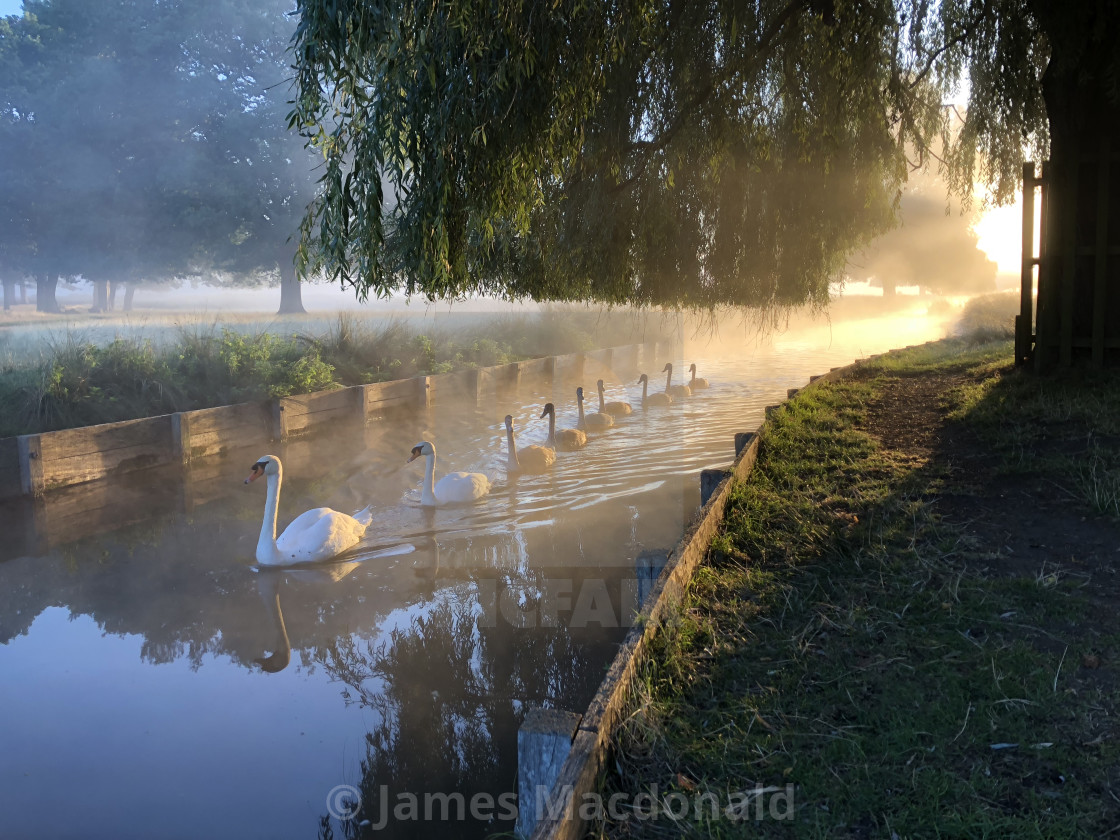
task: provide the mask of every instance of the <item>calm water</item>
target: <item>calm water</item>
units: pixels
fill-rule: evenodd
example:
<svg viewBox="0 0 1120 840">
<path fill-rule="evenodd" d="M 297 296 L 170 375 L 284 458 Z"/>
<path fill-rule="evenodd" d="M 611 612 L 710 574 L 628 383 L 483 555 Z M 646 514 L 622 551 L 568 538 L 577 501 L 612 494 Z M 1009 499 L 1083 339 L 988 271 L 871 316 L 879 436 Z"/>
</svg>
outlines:
<svg viewBox="0 0 1120 840">
<path fill-rule="evenodd" d="M 476 406 L 436 406 L 424 416 L 388 421 L 198 465 L 185 482 L 174 470 L 113 488 L 78 487 L 38 508 L 10 502 L 0 514 L 0 803 L 0 837 L 316 837 L 325 819 L 336 837 L 360 835 L 360 819 L 380 820 L 378 797 L 433 792 L 500 795 L 516 790 L 516 732 L 526 708 L 545 705 L 581 712 L 594 692 L 656 565 L 677 541 L 698 504 L 698 472 L 731 463 L 734 433 L 757 428 L 765 407 L 814 374 L 873 352 L 941 336 L 944 326 L 930 318 L 906 316 L 793 331 L 760 345 L 726 334 L 721 343 L 686 339 L 675 379 L 694 360 L 713 387 L 667 409 L 640 412 L 636 372 L 588 370 L 583 382 L 524 383 L 517 394 L 486 398 Z M 360 549 L 343 562 L 304 570 L 254 570 L 253 553 L 264 504 L 264 487 L 241 484 L 255 458 L 271 450 L 285 460 L 279 527 L 307 508 L 325 504 L 348 512 L 372 502 L 378 514 Z M 549 475 L 509 478 L 505 470 L 504 414 L 513 413 L 520 445 L 543 441 L 542 403 L 556 401 L 560 427 L 575 425 L 574 385 L 593 393 L 598 375 L 608 381 L 608 399 L 628 399 L 638 411 L 576 453 L 562 453 Z M 496 483 L 490 497 L 471 507 L 425 512 L 417 503 L 424 462 L 405 463 L 412 445 L 425 438 L 438 445 L 438 470 L 483 470 Z M 513 828 L 508 819 L 474 820 L 452 824 L 389 821 L 386 836 L 480 836 Z M 365 806 L 355 821 L 330 817 L 346 797 L 341 784 L 359 790 Z"/>
</svg>

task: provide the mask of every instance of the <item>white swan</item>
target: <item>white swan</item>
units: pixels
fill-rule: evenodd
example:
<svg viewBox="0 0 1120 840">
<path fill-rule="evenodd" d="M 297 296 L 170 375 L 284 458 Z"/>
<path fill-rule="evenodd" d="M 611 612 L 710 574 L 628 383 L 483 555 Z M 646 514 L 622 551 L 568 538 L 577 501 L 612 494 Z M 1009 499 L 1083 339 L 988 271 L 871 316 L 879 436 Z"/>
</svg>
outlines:
<svg viewBox="0 0 1120 840">
<path fill-rule="evenodd" d="M 583 404 L 584 398 L 583 387 L 577 387 L 577 403 L 579 416 L 578 427 L 590 431 L 604 431 L 614 425 L 614 420 L 609 414 L 597 412 L 590 413 L 585 415 Z"/>
<path fill-rule="evenodd" d="M 549 416 L 549 435 L 546 443 L 553 448 L 566 451 L 573 451 L 584 448 L 587 442 L 587 436 L 585 432 L 579 429 L 566 429 L 556 430 L 555 411 L 554 404 L 550 402 L 545 405 L 541 417 Z"/>
<path fill-rule="evenodd" d="M 306 511 L 291 522 L 280 536 L 276 536 L 277 511 L 282 477 L 282 467 L 279 457 L 266 455 L 253 465 L 251 473 L 245 480 L 246 485 L 262 476 L 266 476 L 267 490 L 264 516 L 256 551 L 256 561 L 263 566 L 276 566 L 319 562 L 337 556 L 357 544 L 365 533 L 372 519 L 372 511 L 369 507 L 352 516 L 324 507 Z"/>
<path fill-rule="evenodd" d="M 444 475 L 437 484 L 434 480 L 436 453 L 434 445 L 430 442 L 424 441 L 413 446 L 408 463 L 423 455 L 426 459 L 426 469 L 420 504 L 427 506 L 439 506 L 476 501 L 489 493 L 491 486 L 489 478 L 481 473 L 454 472 Z"/>
<path fill-rule="evenodd" d="M 696 373 L 697 367 L 695 363 L 692 363 L 689 369 L 691 373 L 691 378 L 688 385 L 691 391 L 695 392 L 695 391 L 709 388 L 709 383 L 707 379 L 703 378 L 697 378 Z"/>
<path fill-rule="evenodd" d="M 596 382 L 599 396 L 599 412 L 607 414 L 613 417 L 625 416 L 632 413 L 632 407 L 626 402 L 618 401 L 604 402 L 604 380 L 600 379 Z"/>
<path fill-rule="evenodd" d="M 672 371 L 673 367 L 671 363 L 667 363 L 662 372 L 667 372 L 667 376 L 665 392 L 675 399 L 690 397 L 692 394 L 690 388 L 686 385 L 673 385 L 671 381 L 672 379 Z"/>
<path fill-rule="evenodd" d="M 507 471 L 511 473 L 540 473 L 546 471 L 555 463 L 556 457 L 555 449 L 536 445 L 532 445 L 518 449 L 515 442 L 512 415 L 507 415 L 504 420 L 506 428 L 508 449 L 507 460 Z"/>
<path fill-rule="evenodd" d="M 639 384 L 643 386 L 642 397 L 642 404 L 643 408 L 654 406 L 668 406 L 672 404 L 673 399 L 668 393 L 662 392 L 656 392 L 652 395 L 648 395 L 648 376 L 644 373 L 640 375 Z"/>
</svg>

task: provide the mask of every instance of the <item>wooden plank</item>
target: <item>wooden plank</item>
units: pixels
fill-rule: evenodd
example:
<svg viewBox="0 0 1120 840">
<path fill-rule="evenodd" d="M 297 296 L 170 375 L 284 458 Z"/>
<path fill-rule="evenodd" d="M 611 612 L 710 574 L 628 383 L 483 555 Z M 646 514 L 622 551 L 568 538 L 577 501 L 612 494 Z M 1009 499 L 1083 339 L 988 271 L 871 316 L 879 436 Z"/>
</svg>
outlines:
<svg viewBox="0 0 1120 840">
<path fill-rule="evenodd" d="M 190 416 L 181 412 L 171 415 L 173 456 L 175 460 L 182 464 L 189 464 L 191 459 Z"/>
<path fill-rule="evenodd" d="M 23 494 L 20 464 L 20 451 L 18 440 L 15 437 L 0 439 L 0 498 L 10 498 L 19 496 Z"/>
<path fill-rule="evenodd" d="M 278 400 L 283 419 L 283 430 L 282 439 L 308 433 L 324 423 L 342 420 L 352 420 L 357 410 L 357 405 L 364 395 L 362 386 L 285 397 Z"/>
<path fill-rule="evenodd" d="M 190 460 L 218 454 L 222 452 L 272 440 L 274 436 L 272 415 L 273 407 L 272 402 L 252 402 L 186 412 L 182 412 L 182 420 L 189 424 Z"/>
<path fill-rule="evenodd" d="M 1102 367 L 1104 363 L 1107 292 L 1106 269 L 1107 265 L 1109 190 L 1110 177 L 1108 151 L 1108 139 L 1107 134 L 1101 142 L 1101 156 L 1096 184 L 1097 191 L 1095 245 L 1093 313 L 1092 322 L 1092 364 L 1097 367 Z"/>
<path fill-rule="evenodd" d="M 44 490 L 100 479 L 111 474 L 121 474 L 172 462 L 174 458 L 171 415 L 40 434 L 41 455 Z"/>
<path fill-rule="evenodd" d="M 416 401 L 417 407 L 423 410 L 427 410 L 430 406 L 430 378 L 427 376 L 419 376 L 415 378 L 416 396 Z"/>
</svg>

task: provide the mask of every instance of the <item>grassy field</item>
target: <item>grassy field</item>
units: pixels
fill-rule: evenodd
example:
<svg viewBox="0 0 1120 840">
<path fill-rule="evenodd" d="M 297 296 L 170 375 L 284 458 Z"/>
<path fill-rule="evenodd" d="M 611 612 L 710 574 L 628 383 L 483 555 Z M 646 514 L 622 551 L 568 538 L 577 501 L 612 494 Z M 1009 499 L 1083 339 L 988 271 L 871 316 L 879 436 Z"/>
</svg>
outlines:
<svg viewBox="0 0 1120 840">
<path fill-rule="evenodd" d="M 411 320 L 343 314 L 331 318 L 261 319 L 236 318 L 148 322 L 131 328 L 118 324 L 93 324 L 77 330 L 13 332 L 0 331 L 0 437 L 102 423 L 361 384 L 503 364 L 517 360 L 663 338 L 672 334 L 675 323 L 645 313 L 624 311 L 606 312 L 556 307 L 534 315 L 470 315 L 447 323 L 457 326 L 420 325 Z"/>
<path fill-rule="evenodd" d="M 593 837 L 1016 838 L 1093 838 L 1120 835 L 1120 750 L 1116 741 L 1118 627 L 1115 569 L 1120 491 L 1120 378 L 1114 373 L 1076 372 L 1042 378 L 1012 369 L 1010 343 L 949 341 L 884 357 L 845 380 L 808 389 L 778 411 L 763 435 L 760 459 L 750 479 L 735 488 L 722 531 L 697 574 L 677 625 L 660 635 L 637 680 L 633 708 L 616 735 L 600 792 L 643 807 L 624 809 L 594 825 Z"/>
</svg>

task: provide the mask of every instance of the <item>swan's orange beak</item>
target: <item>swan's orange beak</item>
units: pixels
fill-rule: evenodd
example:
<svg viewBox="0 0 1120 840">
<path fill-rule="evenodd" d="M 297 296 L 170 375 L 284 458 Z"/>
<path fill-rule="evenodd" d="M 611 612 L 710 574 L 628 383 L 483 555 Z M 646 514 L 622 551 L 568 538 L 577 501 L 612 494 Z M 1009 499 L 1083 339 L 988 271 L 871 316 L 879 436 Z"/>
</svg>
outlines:
<svg viewBox="0 0 1120 840">
<path fill-rule="evenodd" d="M 263 475 L 264 475 L 264 468 L 262 464 L 258 463 L 253 465 L 250 476 L 245 479 L 244 483 L 248 484 L 254 481 Z"/>
</svg>

